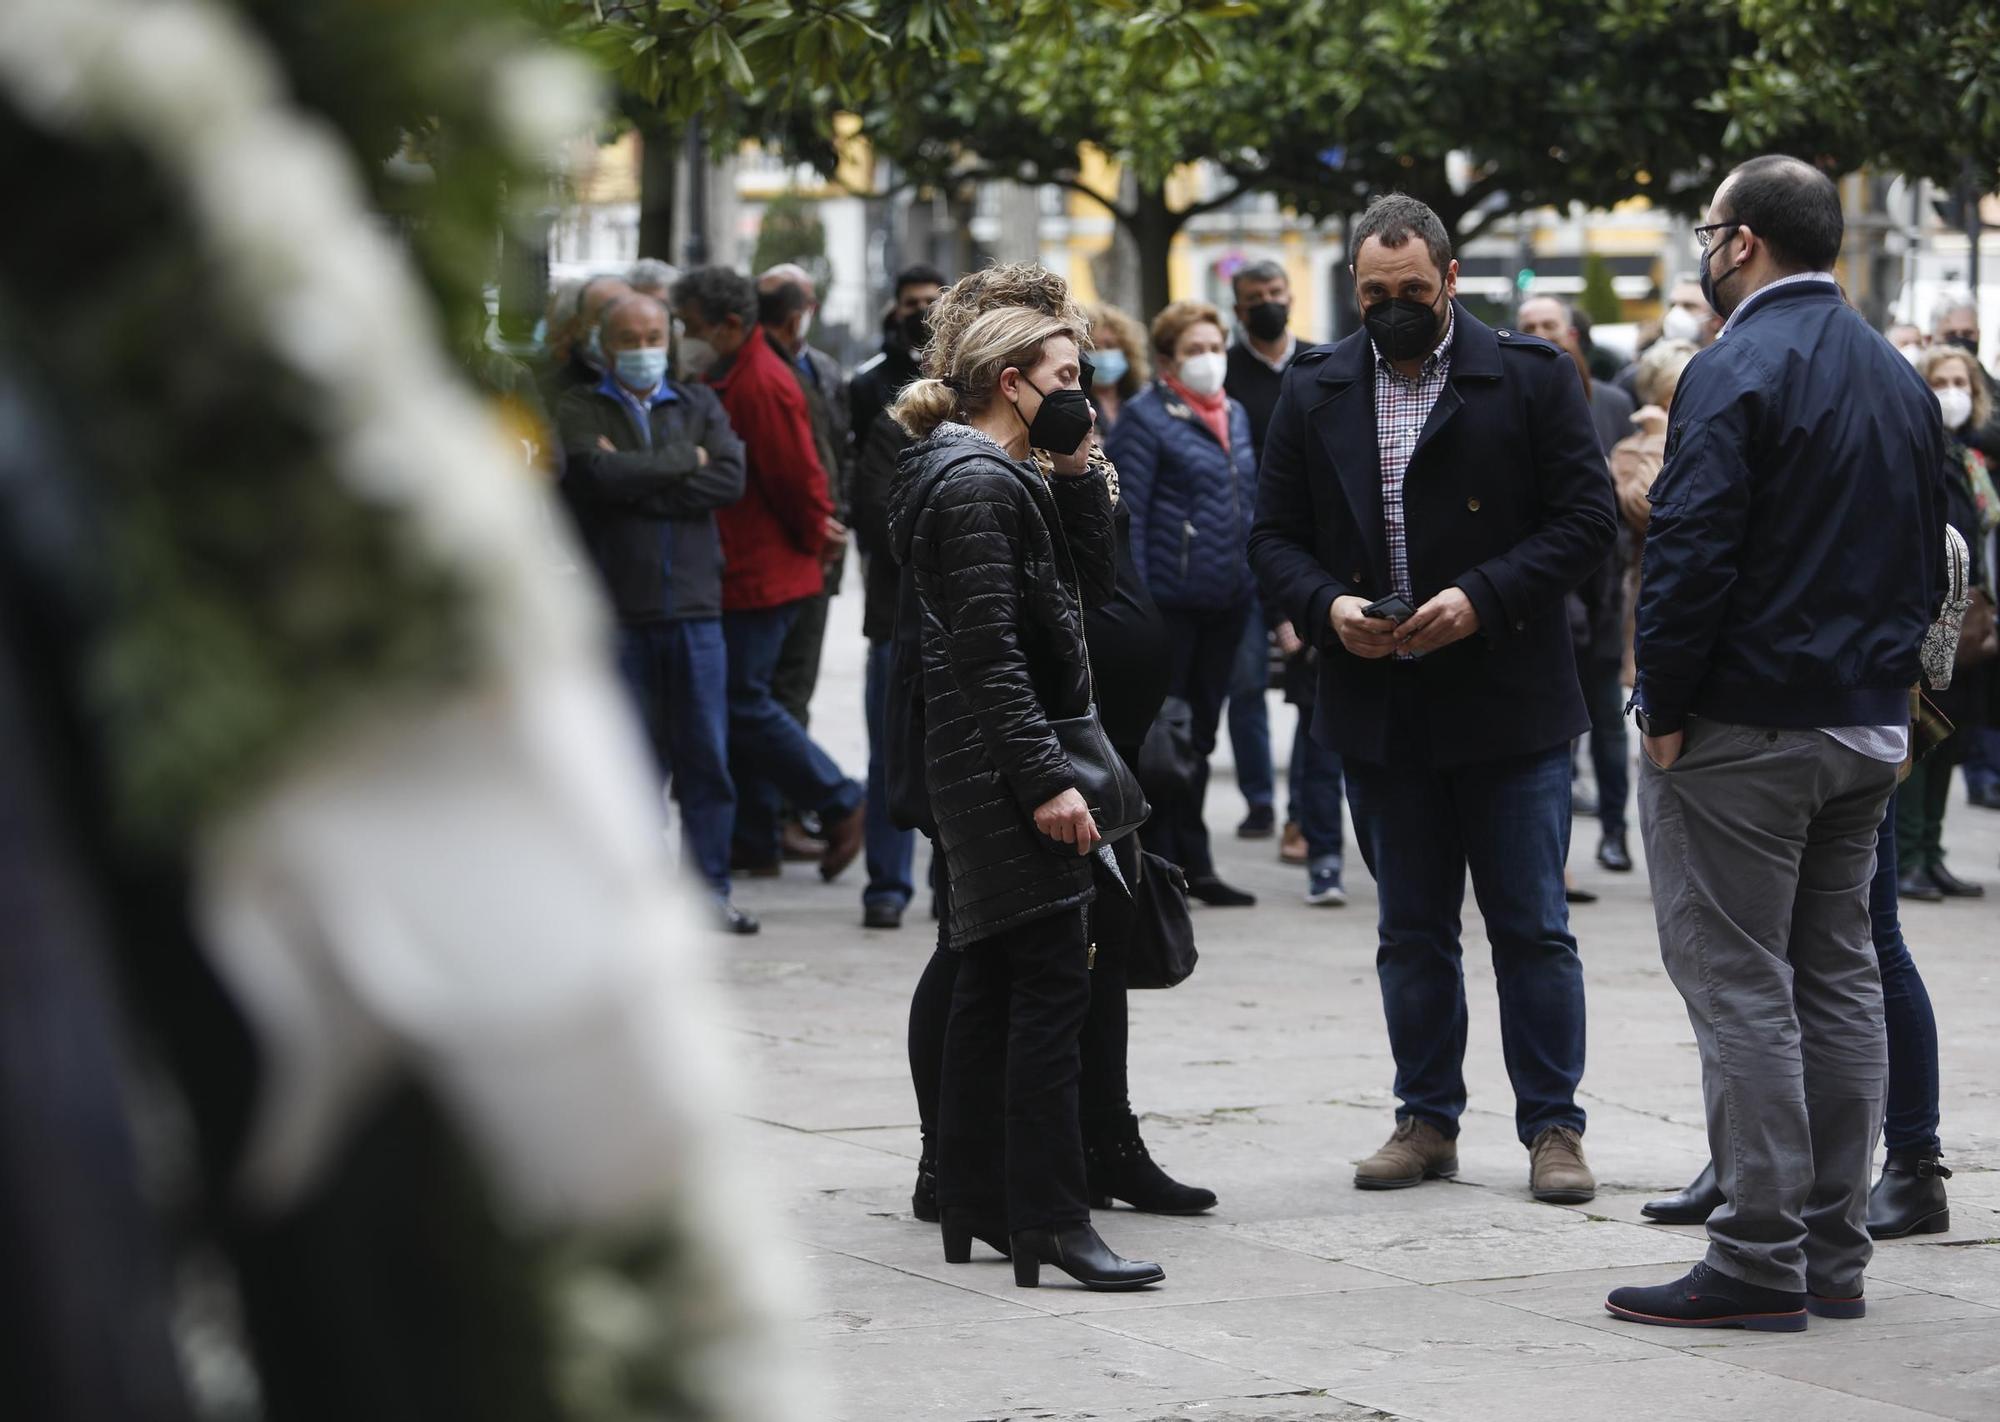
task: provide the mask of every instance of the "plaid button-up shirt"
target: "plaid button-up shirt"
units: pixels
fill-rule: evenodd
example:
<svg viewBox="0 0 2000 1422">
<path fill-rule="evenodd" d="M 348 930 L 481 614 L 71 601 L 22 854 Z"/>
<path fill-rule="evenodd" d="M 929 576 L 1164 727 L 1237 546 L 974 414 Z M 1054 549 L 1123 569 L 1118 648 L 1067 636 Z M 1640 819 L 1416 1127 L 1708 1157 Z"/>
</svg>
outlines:
<svg viewBox="0 0 2000 1422">
<path fill-rule="evenodd" d="M 1442 391 L 1449 374 L 1455 314 L 1448 306 L 1447 329 L 1441 341 L 1428 356 L 1416 380 L 1406 379 L 1376 347 L 1375 411 L 1380 460 L 1384 529 L 1389 553 L 1392 589 L 1416 607 L 1409 567 L 1403 486 L 1407 468 L 1423 429 Z"/>
</svg>

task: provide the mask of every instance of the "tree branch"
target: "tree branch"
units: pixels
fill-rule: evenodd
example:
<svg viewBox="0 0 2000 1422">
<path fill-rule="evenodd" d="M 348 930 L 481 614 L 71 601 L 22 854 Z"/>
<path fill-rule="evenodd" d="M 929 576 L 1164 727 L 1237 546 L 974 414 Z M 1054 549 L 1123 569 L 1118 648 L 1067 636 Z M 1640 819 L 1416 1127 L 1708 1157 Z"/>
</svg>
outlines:
<svg viewBox="0 0 2000 1422">
<path fill-rule="evenodd" d="M 1251 184 L 1236 176 L 1236 181 L 1226 192 L 1193 204 L 1172 214 L 1176 231 L 1194 218 L 1226 207 L 1249 189 Z"/>
</svg>

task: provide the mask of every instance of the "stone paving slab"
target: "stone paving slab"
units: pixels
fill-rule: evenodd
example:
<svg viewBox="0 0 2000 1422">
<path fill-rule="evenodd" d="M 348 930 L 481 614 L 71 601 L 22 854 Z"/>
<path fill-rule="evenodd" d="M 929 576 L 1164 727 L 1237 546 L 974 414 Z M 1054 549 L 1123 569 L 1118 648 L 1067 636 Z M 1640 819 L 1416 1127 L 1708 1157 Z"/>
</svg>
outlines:
<svg viewBox="0 0 2000 1422">
<path fill-rule="evenodd" d="M 1586 1207 L 1548 1207 L 1531 1201 L 1499 1044 L 1493 977 L 1475 904 L 1464 915 L 1470 1026 L 1459 1182 L 1379 1195 L 1351 1189 L 1352 1166 L 1388 1135 L 1394 1103 L 1374 965 L 1374 890 L 1358 863 L 1349 870 L 1350 907 L 1324 911 L 1300 903 L 1304 874 L 1229 833 L 1241 812 L 1223 752 L 1212 783 L 1210 816 L 1221 873 L 1264 898 L 1254 911 L 1196 911 L 1202 967 L 1178 989 L 1132 995 L 1131 1085 L 1149 1146 L 1169 1171 L 1221 1195 L 1213 1216 L 1172 1220 L 1101 1211 L 1096 1222 L 1115 1247 L 1166 1266 L 1166 1285 L 1135 1295 L 1090 1295 L 1044 1270 L 1045 1288 L 1020 1291 L 997 1256 L 946 1267 L 935 1230 L 908 1215 L 918 1137 L 904 1043 L 909 996 L 935 939 L 921 899 L 901 932 L 861 931 L 859 867 L 829 887 L 806 865 L 738 889 L 767 927 L 758 939 L 717 941 L 735 1037 L 751 1070 L 743 1135 L 791 1263 L 809 1285 L 798 1307 L 800 1361 L 823 1381 L 824 1412 L 797 1422 L 1296 1422 L 1709 1422 L 1906 1422 L 1921 1417 L 2000 1419 L 2000 818 L 1954 804 L 1945 831 L 1956 871 L 1997 885 L 1989 901 L 1904 908 L 1905 930 L 1939 1012 L 1952 1233 L 1881 1245 L 1869 1277 L 1870 1317 L 1783 1336 L 1639 1328 L 1602 1312 L 1610 1287 L 1669 1279 L 1704 1250 L 1703 1232 L 1644 1223 L 1638 1206 L 1689 1181 L 1707 1155 L 1696 1058 L 1684 1008 L 1661 969 L 1644 873 L 1610 876 L 1591 863 L 1595 826 L 1577 822 L 1573 872 L 1604 899 L 1572 913 L 1589 991 L 1591 1057 L 1581 1096 L 1592 1120 L 1585 1144 L 1604 1188 Z M 813 732 L 851 772 L 863 765 L 857 598 L 836 599 Z M 1274 745 L 1288 747 L 1293 712 L 1274 705 Z"/>
</svg>

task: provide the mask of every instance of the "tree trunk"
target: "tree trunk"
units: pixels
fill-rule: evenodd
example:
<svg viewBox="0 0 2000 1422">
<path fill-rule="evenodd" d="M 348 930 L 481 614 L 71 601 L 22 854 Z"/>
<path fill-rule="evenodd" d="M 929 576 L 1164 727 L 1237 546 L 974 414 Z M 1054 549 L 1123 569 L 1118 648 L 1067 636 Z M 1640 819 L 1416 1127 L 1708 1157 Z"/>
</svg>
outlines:
<svg viewBox="0 0 2000 1422">
<path fill-rule="evenodd" d="M 641 149 L 638 245 L 638 256 L 674 260 L 673 225 L 677 194 L 678 167 L 684 146 L 682 130 L 656 121 L 640 124 Z"/>
<path fill-rule="evenodd" d="M 1172 244 L 1186 218 L 1169 209 L 1163 185 L 1140 184 L 1128 225 L 1137 247 L 1141 322 L 1149 322 L 1170 300 L 1170 259 Z"/>
</svg>

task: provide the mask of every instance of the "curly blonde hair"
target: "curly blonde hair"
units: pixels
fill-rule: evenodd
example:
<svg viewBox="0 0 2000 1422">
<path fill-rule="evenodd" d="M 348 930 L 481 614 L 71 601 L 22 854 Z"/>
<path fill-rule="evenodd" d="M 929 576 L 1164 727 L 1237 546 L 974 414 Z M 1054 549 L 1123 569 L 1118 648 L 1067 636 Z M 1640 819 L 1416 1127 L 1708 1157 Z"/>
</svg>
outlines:
<svg viewBox="0 0 2000 1422">
<path fill-rule="evenodd" d="M 1112 342 L 1127 357 L 1128 371 L 1116 386 L 1117 394 L 1125 400 L 1134 397 L 1150 378 L 1150 366 L 1145 329 L 1129 314 L 1109 303 L 1100 303 L 1088 309 L 1094 331 L 1107 334 Z"/>
<path fill-rule="evenodd" d="M 1073 298 L 1066 280 L 1036 263 L 994 265 L 964 276 L 947 288 L 927 312 L 930 337 L 921 362 L 924 378 L 909 385 L 891 410 L 892 418 L 914 437 L 922 438 L 946 420 L 961 419 L 984 408 L 993 395 L 1000 373 L 1010 366 L 1025 369 L 1039 360 L 1042 344 L 1053 335 L 1068 335 L 1083 352 L 1090 348 L 1090 315 Z M 1016 312 L 1033 319 L 986 327 L 985 317 Z M 981 328 L 975 351 L 967 348 L 975 328 Z"/>
</svg>

